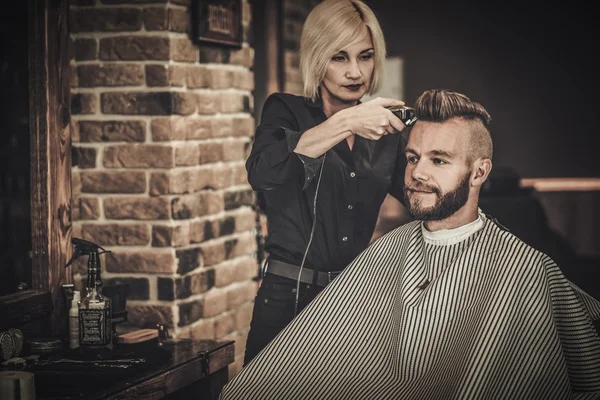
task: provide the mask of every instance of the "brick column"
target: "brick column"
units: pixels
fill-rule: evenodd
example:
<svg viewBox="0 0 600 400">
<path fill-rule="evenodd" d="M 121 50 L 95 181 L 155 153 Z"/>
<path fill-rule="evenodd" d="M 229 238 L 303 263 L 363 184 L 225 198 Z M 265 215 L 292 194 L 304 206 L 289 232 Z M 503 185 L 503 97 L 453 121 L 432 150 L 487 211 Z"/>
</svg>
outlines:
<svg viewBox="0 0 600 400">
<path fill-rule="evenodd" d="M 257 273 L 255 229 L 255 215 L 251 208 L 255 196 L 248 184 L 244 165 L 256 124 L 252 116 L 253 50 L 248 43 L 250 5 L 244 0 L 243 17 L 245 41 L 242 49 L 196 46 L 189 38 L 189 0 L 72 0 L 71 16 L 72 60 L 73 170 L 73 202 L 74 236 L 93 241 L 112 251 L 103 257 L 105 284 L 126 282 L 132 287 L 128 302 L 128 321 L 140 327 L 157 322 L 166 323 L 175 337 L 236 340 L 236 362 L 230 366 L 230 375 L 235 374 L 241 366 L 257 283 L 252 279 Z M 73 270 L 80 289 L 85 265 L 82 259 Z"/>
</svg>

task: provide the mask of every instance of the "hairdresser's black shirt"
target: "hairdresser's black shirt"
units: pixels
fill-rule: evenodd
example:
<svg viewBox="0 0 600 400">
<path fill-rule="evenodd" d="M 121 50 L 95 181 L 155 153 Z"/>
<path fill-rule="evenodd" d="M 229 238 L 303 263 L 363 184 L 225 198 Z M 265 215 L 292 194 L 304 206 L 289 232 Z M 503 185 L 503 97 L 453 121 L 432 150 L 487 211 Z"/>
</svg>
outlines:
<svg viewBox="0 0 600 400">
<path fill-rule="evenodd" d="M 402 149 L 405 142 L 399 133 L 386 135 L 376 142 L 356 136 L 352 151 L 344 139 L 321 157 L 316 159 L 298 155 L 293 152 L 303 132 L 325 121 L 326 117 L 319 102 L 315 103 L 308 99 L 294 95 L 277 93 L 269 96 L 264 105 L 260 124 L 257 129 L 251 153 L 246 163 L 249 182 L 260 198 L 268 223 L 268 236 L 265 243 L 265 250 L 275 259 L 300 265 L 310 237 L 313 215 L 313 202 L 322 165 L 324 165 L 317 200 L 317 223 L 305 267 L 327 271 L 339 271 L 349 264 L 355 257 L 367 247 L 374 231 L 380 208 L 388 192 L 403 202 L 403 190 L 405 159 Z"/>
</svg>

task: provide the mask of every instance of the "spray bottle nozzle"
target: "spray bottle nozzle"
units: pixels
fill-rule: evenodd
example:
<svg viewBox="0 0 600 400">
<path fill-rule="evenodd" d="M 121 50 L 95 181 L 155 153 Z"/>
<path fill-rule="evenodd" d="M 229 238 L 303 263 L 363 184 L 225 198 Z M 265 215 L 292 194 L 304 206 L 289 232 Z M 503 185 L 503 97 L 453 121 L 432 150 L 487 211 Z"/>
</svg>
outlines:
<svg viewBox="0 0 600 400">
<path fill-rule="evenodd" d="M 92 242 L 83 239 L 77 238 L 72 238 L 72 243 L 74 246 L 73 256 L 72 257 L 65 266 L 65 268 L 71 265 L 76 259 L 85 254 L 89 255 L 94 253 L 98 255 L 105 253 L 109 253 L 111 251 L 105 249 L 98 245 Z"/>
</svg>

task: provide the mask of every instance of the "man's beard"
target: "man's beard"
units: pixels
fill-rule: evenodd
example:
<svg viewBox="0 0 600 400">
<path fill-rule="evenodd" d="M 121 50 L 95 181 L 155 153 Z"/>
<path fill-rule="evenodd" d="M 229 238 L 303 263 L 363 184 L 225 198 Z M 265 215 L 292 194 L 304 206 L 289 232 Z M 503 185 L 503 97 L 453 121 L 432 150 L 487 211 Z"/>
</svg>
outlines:
<svg viewBox="0 0 600 400">
<path fill-rule="evenodd" d="M 426 221 L 438 221 L 443 220 L 451 216 L 466 204 L 469 194 L 470 172 L 467 173 L 455 189 L 442 195 L 439 189 L 434 187 L 430 187 L 422 184 L 418 184 L 410 187 L 419 190 L 425 190 L 433 192 L 437 198 L 435 203 L 432 207 L 426 208 L 420 207 L 421 199 L 417 198 L 412 204 L 406 187 L 404 193 L 405 204 L 408 211 L 414 219 Z"/>
</svg>

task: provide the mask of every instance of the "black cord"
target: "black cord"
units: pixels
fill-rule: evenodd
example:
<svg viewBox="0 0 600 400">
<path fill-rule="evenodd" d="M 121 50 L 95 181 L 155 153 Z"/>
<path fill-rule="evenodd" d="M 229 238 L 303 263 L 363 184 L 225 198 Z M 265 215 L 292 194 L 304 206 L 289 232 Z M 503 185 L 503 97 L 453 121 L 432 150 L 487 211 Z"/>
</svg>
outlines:
<svg viewBox="0 0 600 400">
<path fill-rule="evenodd" d="M 298 275 L 296 287 L 296 292 L 294 310 L 294 318 L 297 314 L 297 310 L 299 301 L 300 285 L 300 280 L 302 272 L 307 256 L 310 247 L 313 239 L 316 224 L 317 216 L 317 198 L 322 175 L 324 169 L 326 153 L 323 156 L 323 160 L 317 183 L 313 204 L 313 219 L 311 231 L 309 239 L 303 258 Z"/>
</svg>

